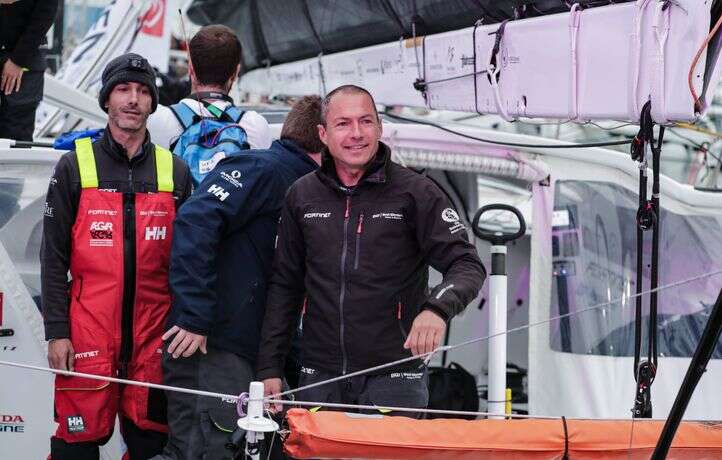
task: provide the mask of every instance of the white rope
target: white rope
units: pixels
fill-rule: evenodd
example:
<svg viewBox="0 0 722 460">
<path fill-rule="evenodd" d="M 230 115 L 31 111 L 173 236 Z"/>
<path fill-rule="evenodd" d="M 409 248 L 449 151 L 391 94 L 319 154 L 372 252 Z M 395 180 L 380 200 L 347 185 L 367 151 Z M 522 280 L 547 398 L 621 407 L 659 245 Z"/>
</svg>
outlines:
<svg viewBox="0 0 722 460">
<path fill-rule="evenodd" d="M 322 407 L 361 410 L 377 410 L 382 412 L 389 411 L 415 413 L 425 413 L 449 415 L 480 416 L 499 416 L 502 414 L 485 412 L 463 411 L 436 409 L 413 408 L 389 406 L 363 405 L 332 403 L 285 400 L 267 399 L 264 398 L 264 402 L 272 404 L 314 407 Z M 561 416 L 539 416 L 515 414 L 507 414 L 503 417 L 530 419 L 545 419 L 560 420 Z"/>
<path fill-rule="evenodd" d="M 197 395 L 202 396 L 214 397 L 222 399 L 230 399 L 237 401 L 239 396 L 185 388 L 152 383 L 91 374 L 48 368 L 50 367 L 37 366 L 7 361 L 0 360 L 0 365 L 47 372 L 72 377 L 79 377 L 128 385 L 158 389 L 166 391 L 172 391 Z"/>
<path fill-rule="evenodd" d="M 448 410 L 352 405 L 329 403 L 280 400 L 276 398 L 312 388 L 372 372 L 407 362 L 430 356 L 440 351 L 451 350 L 499 336 L 541 325 L 563 318 L 622 302 L 623 298 L 620 298 L 547 319 L 510 329 L 502 332 L 469 340 L 458 344 L 439 347 L 430 352 L 406 358 L 301 387 L 274 395 L 264 397 L 264 401 L 268 403 L 317 407 L 317 406 L 341 408 L 379 410 L 384 409 L 402 412 L 421 412 L 454 415 L 499 415 L 479 412 L 452 411 Z M 78 377 L 115 383 L 177 392 L 237 401 L 240 396 L 138 381 L 50 368 L 0 360 L 1 365 L 45 372 L 72 377 Z M 697 280 L 722 274 L 722 269 L 699 275 L 625 297 L 627 299 L 678 286 Z M 525 418 L 557 419 L 560 417 L 546 416 L 512 415 L 508 417 Z"/>
</svg>

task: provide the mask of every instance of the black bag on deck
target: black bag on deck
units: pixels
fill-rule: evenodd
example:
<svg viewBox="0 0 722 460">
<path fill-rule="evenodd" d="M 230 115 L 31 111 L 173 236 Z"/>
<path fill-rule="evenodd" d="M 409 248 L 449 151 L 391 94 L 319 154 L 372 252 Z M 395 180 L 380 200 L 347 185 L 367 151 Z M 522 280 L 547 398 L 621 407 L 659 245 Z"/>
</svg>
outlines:
<svg viewBox="0 0 722 460">
<path fill-rule="evenodd" d="M 475 412 L 479 411 L 479 401 L 476 378 L 457 363 L 453 362 L 447 367 L 428 367 L 428 374 L 429 400 L 428 409 L 438 409 Z M 459 418 L 473 420 L 475 416 L 467 415 L 450 415 L 427 413 L 425 418 Z"/>
</svg>

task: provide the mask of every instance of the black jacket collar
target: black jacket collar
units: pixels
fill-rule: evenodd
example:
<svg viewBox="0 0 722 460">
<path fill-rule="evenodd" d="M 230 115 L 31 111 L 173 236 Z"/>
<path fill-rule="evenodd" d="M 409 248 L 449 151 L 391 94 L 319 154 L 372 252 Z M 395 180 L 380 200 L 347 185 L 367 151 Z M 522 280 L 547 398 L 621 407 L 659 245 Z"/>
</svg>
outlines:
<svg viewBox="0 0 722 460">
<path fill-rule="evenodd" d="M 109 155 L 112 158 L 119 161 L 124 161 L 133 164 L 143 161 L 153 150 L 153 145 L 150 141 L 150 136 L 148 131 L 146 130 L 145 138 L 139 153 L 129 160 L 128 158 L 126 149 L 112 138 L 109 128 L 106 126 L 104 133 L 99 142 L 102 151 Z"/>
<path fill-rule="evenodd" d="M 385 183 L 388 177 L 391 163 L 391 153 L 389 147 L 383 143 L 379 141 L 379 147 L 375 155 L 359 182 L 357 186 L 350 188 L 343 185 L 338 177 L 334 161 L 327 148 L 322 151 L 322 163 L 320 168 L 317 173 L 322 182 L 333 188 L 348 194 L 352 193 L 357 189 L 365 184 Z"/>
</svg>

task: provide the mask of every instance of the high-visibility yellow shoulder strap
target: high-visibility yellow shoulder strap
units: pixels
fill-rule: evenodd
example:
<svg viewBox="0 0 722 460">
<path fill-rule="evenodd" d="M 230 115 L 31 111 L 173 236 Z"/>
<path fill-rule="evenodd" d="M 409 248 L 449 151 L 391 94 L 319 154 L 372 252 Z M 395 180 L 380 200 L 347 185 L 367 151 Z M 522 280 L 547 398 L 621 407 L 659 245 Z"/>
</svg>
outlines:
<svg viewBox="0 0 722 460">
<path fill-rule="evenodd" d="M 173 177 L 173 158 L 171 152 L 157 145 L 155 147 L 155 153 L 158 188 L 158 192 L 172 192 L 174 188 Z"/>
<path fill-rule="evenodd" d="M 94 154 L 92 146 L 92 142 L 90 138 L 80 138 L 75 141 L 76 153 L 78 163 L 81 182 L 81 188 L 98 188 L 98 179 Z"/>
</svg>

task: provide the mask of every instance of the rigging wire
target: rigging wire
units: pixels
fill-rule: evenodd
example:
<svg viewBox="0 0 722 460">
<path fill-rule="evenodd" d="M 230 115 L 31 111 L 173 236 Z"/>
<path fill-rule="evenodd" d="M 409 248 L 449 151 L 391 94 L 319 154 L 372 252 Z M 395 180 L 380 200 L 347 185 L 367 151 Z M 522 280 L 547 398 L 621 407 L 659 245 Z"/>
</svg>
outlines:
<svg viewBox="0 0 722 460">
<path fill-rule="evenodd" d="M 413 123 L 430 126 L 455 135 L 484 143 L 498 145 L 514 147 L 531 148 L 559 149 L 578 148 L 587 148 L 626 145 L 631 144 L 633 140 L 607 141 L 583 143 L 555 144 L 532 144 L 508 142 L 493 140 L 470 135 L 462 132 L 451 129 L 437 123 L 402 116 L 394 114 L 386 110 L 381 113 L 391 118 Z"/>
<path fill-rule="evenodd" d="M 430 357 L 442 350 L 451 350 L 490 339 L 494 337 L 521 331 L 534 327 L 550 323 L 557 320 L 621 303 L 638 295 L 637 293 L 587 307 L 571 312 L 528 324 L 490 335 L 475 338 L 453 345 L 438 348 L 430 352 L 414 357 L 407 358 L 349 374 L 266 397 L 264 397 L 264 401 L 279 404 L 287 404 L 290 402 L 285 400 L 271 399 L 290 395 L 296 392 L 364 374 L 377 370 L 416 360 L 423 357 Z M 0 366 L 7 366 L 27 369 L 74 377 L 80 377 L 89 379 L 170 391 L 237 401 L 239 396 L 145 382 L 63 370 L 8 361 L 0 360 Z M 714 271 L 709 272 L 665 285 L 657 286 L 656 292 L 676 287 L 698 280 L 708 278 L 722 274 L 722 268 Z M 650 294 L 652 290 L 642 292 L 641 296 Z M 519 418 L 531 418 L 525 415 L 515 415 Z M 419 408 L 405 408 L 417 412 Z M 537 416 L 537 418 L 554 418 L 550 417 Z M 317 406 L 328 404 L 313 403 Z M 445 413 L 440 408 L 438 413 Z M 371 406 L 373 410 L 379 408 Z M 300 401 L 295 402 L 300 405 Z"/>
</svg>

